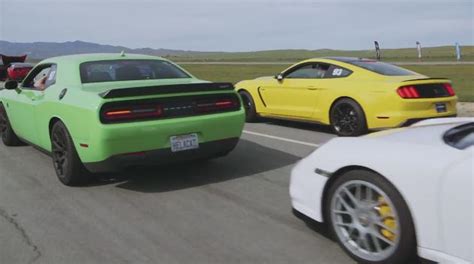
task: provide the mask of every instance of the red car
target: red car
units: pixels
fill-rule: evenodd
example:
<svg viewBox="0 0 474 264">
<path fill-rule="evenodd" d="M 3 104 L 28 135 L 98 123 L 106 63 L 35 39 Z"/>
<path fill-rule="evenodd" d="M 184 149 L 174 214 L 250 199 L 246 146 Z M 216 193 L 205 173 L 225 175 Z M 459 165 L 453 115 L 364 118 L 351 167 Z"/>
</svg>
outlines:
<svg viewBox="0 0 474 264">
<path fill-rule="evenodd" d="M 22 80 L 34 66 L 33 64 L 23 62 L 26 60 L 27 55 L 19 56 L 7 56 L 0 53 L 2 60 L 2 64 L 0 64 L 0 81 L 3 81 L 7 79 L 16 80 Z"/>
</svg>

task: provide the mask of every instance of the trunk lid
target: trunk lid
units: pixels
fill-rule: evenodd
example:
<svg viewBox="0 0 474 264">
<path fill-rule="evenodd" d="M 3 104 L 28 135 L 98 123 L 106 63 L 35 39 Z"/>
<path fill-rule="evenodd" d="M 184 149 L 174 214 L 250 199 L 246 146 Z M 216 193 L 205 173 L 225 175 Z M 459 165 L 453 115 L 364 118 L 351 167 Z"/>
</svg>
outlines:
<svg viewBox="0 0 474 264">
<path fill-rule="evenodd" d="M 241 109 L 241 103 L 239 98 L 234 90 L 234 86 L 229 83 L 214 83 L 191 79 L 185 81 L 181 80 L 139 81 L 113 82 L 88 84 L 83 85 L 84 90 L 96 94 L 101 97 L 104 102 L 100 110 L 100 121 L 105 124 L 142 121 L 203 115 L 237 111 Z"/>
<path fill-rule="evenodd" d="M 424 76 L 403 76 L 401 77 L 391 78 L 391 80 L 396 86 L 397 92 L 402 98 L 409 99 L 435 98 L 448 97 L 456 95 L 455 94 L 450 80 L 446 78 L 432 78 Z"/>
</svg>

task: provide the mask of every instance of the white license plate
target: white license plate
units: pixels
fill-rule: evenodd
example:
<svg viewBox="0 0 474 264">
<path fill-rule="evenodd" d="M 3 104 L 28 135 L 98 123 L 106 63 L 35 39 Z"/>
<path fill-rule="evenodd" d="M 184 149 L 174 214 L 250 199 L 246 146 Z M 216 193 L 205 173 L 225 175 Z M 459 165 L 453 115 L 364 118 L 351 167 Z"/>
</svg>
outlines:
<svg viewBox="0 0 474 264">
<path fill-rule="evenodd" d="M 439 113 L 447 112 L 447 107 L 445 103 L 436 103 L 435 106 L 436 111 Z"/>
<path fill-rule="evenodd" d="M 171 147 L 172 152 L 176 152 L 199 148 L 199 144 L 198 135 L 195 133 L 192 134 L 175 136 L 170 137 L 170 141 Z"/>
</svg>

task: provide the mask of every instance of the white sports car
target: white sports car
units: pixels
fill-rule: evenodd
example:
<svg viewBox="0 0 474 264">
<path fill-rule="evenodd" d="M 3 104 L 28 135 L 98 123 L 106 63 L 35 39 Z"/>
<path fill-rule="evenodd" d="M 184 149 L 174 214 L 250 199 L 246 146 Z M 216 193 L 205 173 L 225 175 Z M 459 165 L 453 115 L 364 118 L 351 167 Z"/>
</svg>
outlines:
<svg viewBox="0 0 474 264">
<path fill-rule="evenodd" d="M 319 222 L 327 222 L 333 236 L 347 253 L 357 261 L 364 263 L 406 263 L 417 255 L 425 259 L 443 263 L 473 263 L 473 211 L 474 118 L 447 118 L 419 122 L 411 127 L 384 131 L 357 138 L 336 138 L 321 147 L 298 163 L 292 171 L 290 190 L 293 209 Z"/>
</svg>

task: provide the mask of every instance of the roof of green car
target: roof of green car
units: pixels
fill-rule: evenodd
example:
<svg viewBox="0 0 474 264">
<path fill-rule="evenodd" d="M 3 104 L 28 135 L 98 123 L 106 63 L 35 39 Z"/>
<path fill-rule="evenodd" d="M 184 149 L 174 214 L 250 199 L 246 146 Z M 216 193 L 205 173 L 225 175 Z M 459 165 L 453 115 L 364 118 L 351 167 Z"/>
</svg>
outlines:
<svg viewBox="0 0 474 264">
<path fill-rule="evenodd" d="M 167 60 L 163 58 L 155 56 L 136 54 L 120 53 L 93 53 L 89 54 L 84 54 L 70 55 L 54 57 L 46 59 L 41 63 L 59 63 L 64 62 L 80 64 L 81 63 L 91 61 L 114 60 L 141 60 L 145 59 L 152 60 Z"/>
</svg>

